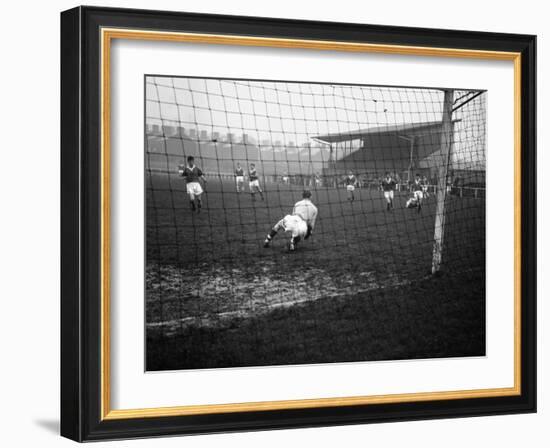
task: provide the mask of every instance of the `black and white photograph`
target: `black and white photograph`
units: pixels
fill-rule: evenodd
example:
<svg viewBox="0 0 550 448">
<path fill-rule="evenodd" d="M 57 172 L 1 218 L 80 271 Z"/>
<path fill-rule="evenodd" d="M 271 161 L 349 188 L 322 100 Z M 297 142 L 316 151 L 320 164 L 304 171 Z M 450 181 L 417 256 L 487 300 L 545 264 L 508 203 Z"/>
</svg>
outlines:
<svg viewBox="0 0 550 448">
<path fill-rule="evenodd" d="M 550 151 L 544 151 L 546 124 L 550 119 L 550 90 L 539 87 L 550 71 L 550 23 L 544 2 L 455 2 L 449 7 L 436 0 L 373 2 L 172 0 L 40 1 L 4 3 L 2 37 L 5 67 L 2 71 L 3 147 L 2 291 L 4 318 L 0 328 L 3 354 L 2 437 L 4 447 L 63 448 L 90 441 L 97 447 L 336 448 L 352 446 L 423 448 L 543 448 L 550 428 L 550 387 L 540 387 L 547 377 L 550 309 L 544 302 L 550 295 L 550 233 L 542 231 L 550 216 Z"/>
<path fill-rule="evenodd" d="M 146 371 L 150 371 L 485 356 L 486 352 L 485 275 L 486 91 L 456 88 L 331 84 L 277 80 L 254 80 L 145 75 L 145 79 L 146 335 Z"/>
</svg>

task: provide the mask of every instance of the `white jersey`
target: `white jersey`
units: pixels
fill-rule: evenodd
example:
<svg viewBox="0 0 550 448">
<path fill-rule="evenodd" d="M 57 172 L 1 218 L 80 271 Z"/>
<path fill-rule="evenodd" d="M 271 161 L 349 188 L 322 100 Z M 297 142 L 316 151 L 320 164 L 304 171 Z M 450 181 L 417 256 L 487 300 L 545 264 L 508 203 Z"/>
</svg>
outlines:
<svg viewBox="0 0 550 448">
<path fill-rule="evenodd" d="M 291 232 L 293 238 L 298 237 L 305 238 L 308 231 L 307 222 L 297 215 L 287 215 L 282 219 L 275 225 L 274 229 L 278 230 L 282 227 L 285 232 Z"/>
<path fill-rule="evenodd" d="M 308 199 L 303 199 L 295 204 L 293 210 L 293 215 L 299 216 L 301 218 L 312 228 L 314 227 L 318 212 L 317 207 Z"/>
</svg>

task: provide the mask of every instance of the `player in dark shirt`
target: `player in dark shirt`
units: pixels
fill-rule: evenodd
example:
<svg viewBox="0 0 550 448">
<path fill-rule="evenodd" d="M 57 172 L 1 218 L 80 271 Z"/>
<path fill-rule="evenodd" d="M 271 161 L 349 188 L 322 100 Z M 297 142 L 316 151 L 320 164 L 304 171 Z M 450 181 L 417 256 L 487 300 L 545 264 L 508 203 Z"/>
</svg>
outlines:
<svg viewBox="0 0 550 448">
<path fill-rule="evenodd" d="M 263 192 L 260 186 L 259 179 L 256 168 L 255 169 L 255 164 L 251 163 L 249 169 L 248 174 L 249 182 L 249 186 L 253 201 L 255 198 L 255 193 L 258 192 L 262 200 L 264 200 Z"/>
<path fill-rule="evenodd" d="M 353 202 L 355 198 L 354 197 L 354 192 L 357 185 L 357 179 L 351 170 L 350 170 L 348 174 L 344 180 L 346 187 L 347 192 L 348 194 L 348 198 L 347 196 L 348 201 Z"/>
<path fill-rule="evenodd" d="M 391 177 L 390 173 L 386 173 L 386 177 L 382 180 L 381 185 L 384 195 L 386 202 L 386 207 L 387 211 L 393 210 L 393 206 L 394 192 L 397 184 L 395 180 Z"/>
<path fill-rule="evenodd" d="M 193 156 L 189 156 L 187 159 L 187 165 L 183 171 L 182 175 L 186 181 L 186 188 L 189 198 L 192 212 L 196 210 L 200 213 L 202 206 L 201 196 L 203 192 L 203 189 L 200 182 L 202 180 L 205 185 L 206 181 L 202 170 L 195 165 Z"/>
<path fill-rule="evenodd" d="M 237 163 L 237 166 L 235 170 L 235 175 L 236 189 L 237 193 L 241 193 L 244 189 L 243 187 L 244 183 L 244 170 L 241 166 L 240 163 Z"/>
<path fill-rule="evenodd" d="M 424 197 L 424 185 L 421 179 L 419 174 L 417 174 L 413 183 L 412 184 L 411 188 L 413 192 L 413 198 L 412 198 L 416 203 L 418 214 L 421 210 Z"/>
</svg>

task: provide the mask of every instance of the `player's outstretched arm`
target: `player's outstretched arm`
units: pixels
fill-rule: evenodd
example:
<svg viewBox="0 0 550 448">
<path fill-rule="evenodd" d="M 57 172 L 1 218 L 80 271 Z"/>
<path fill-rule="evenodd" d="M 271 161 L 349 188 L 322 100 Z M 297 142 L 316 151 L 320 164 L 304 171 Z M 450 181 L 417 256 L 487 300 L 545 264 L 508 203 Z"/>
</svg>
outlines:
<svg viewBox="0 0 550 448">
<path fill-rule="evenodd" d="M 203 171 L 200 169 L 198 169 L 198 174 L 197 172 L 199 179 L 200 179 L 205 183 L 207 182 Z"/>
</svg>

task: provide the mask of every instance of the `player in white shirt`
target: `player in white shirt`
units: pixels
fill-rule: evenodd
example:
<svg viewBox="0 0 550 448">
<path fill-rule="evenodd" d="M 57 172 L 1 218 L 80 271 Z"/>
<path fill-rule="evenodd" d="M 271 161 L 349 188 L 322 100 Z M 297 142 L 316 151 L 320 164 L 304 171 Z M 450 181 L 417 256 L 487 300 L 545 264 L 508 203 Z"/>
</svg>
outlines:
<svg viewBox="0 0 550 448">
<path fill-rule="evenodd" d="M 305 189 L 302 194 L 303 199 L 295 204 L 292 213 L 286 216 L 276 223 L 267 236 L 264 242 L 264 247 L 269 247 L 270 243 L 280 229 L 291 233 L 291 238 L 289 246 L 289 251 L 294 251 L 298 243 L 301 239 L 308 239 L 311 235 L 314 228 L 318 212 L 317 208 L 311 201 L 311 192 Z"/>
</svg>

